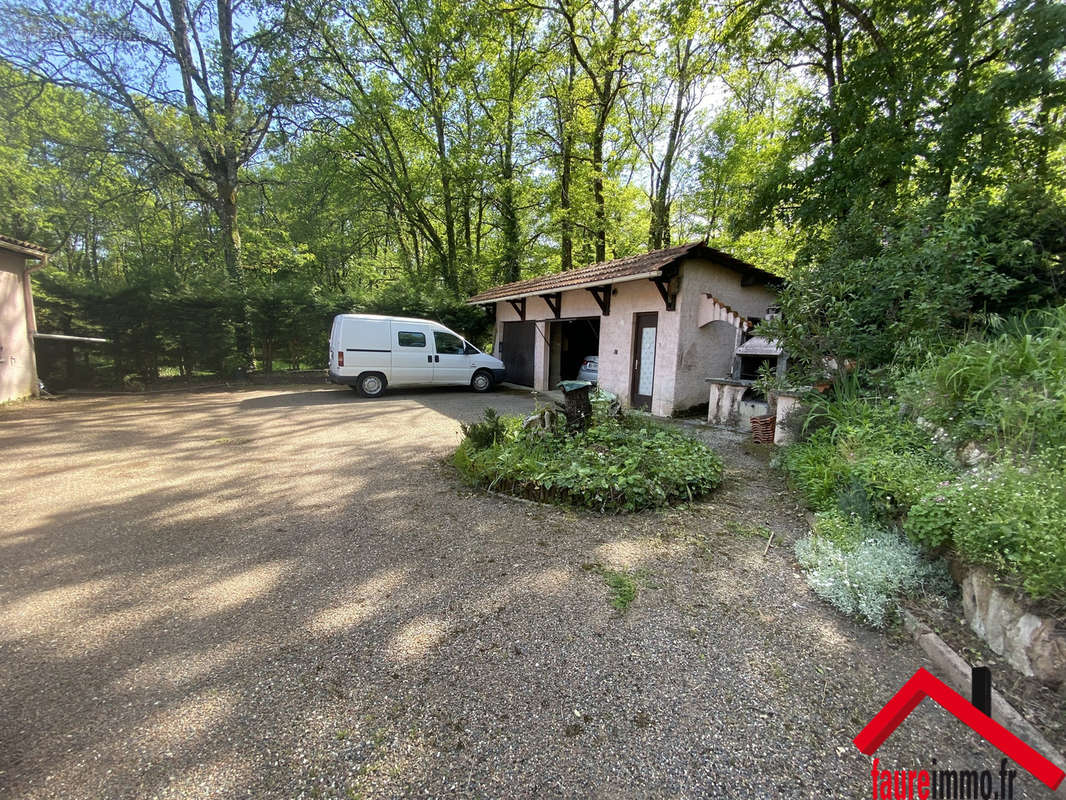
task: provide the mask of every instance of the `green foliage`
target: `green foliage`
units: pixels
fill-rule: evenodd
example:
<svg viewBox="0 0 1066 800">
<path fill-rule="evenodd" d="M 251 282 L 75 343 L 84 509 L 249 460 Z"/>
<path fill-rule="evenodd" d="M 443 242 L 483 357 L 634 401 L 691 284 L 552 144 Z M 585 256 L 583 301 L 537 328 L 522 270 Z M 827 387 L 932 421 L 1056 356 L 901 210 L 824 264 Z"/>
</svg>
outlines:
<svg viewBox="0 0 1066 800">
<path fill-rule="evenodd" d="M 830 542 L 842 550 L 851 551 L 861 542 L 865 539 L 871 530 L 870 526 L 863 522 L 861 517 L 838 510 L 815 513 L 814 536 L 819 539 Z"/>
<path fill-rule="evenodd" d="M 465 441 L 472 450 L 482 450 L 490 447 L 503 440 L 506 433 L 505 420 L 499 416 L 496 410 L 492 408 L 486 408 L 483 414 L 484 420 L 477 423 L 461 424 L 461 428 Z"/>
<path fill-rule="evenodd" d="M 1009 313 L 1060 298 L 1064 275 L 1062 258 L 1066 253 L 1066 232 L 1053 220 L 1066 214 L 1064 202 L 1050 194 L 1010 192 L 996 198 L 954 199 L 946 210 L 934 202 L 907 210 L 886 221 L 856 213 L 840 224 L 817 250 L 808 251 L 809 265 L 792 273 L 789 287 L 781 297 L 782 317 L 766 327 L 785 342 L 788 350 L 819 373 L 827 355 L 839 366 L 850 360 L 871 368 L 891 362 L 900 343 L 916 339 L 931 346 L 944 337 L 952 338 L 986 312 Z"/>
<path fill-rule="evenodd" d="M 1036 599 L 1066 594 L 1066 437 L 1066 311 L 1061 307 L 1000 324 L 998 336 L 976 336 L 929 355 L 923 367 L 900 374 L 901 398 L 862 399 L 854 382 L 843 382 L 841 394 L 816 406 L 813 418 L 814 433 L 804 442 L 789 447 L 780 459 L 791 480 L 811 507 L 827 513 L 818 515 L 817 534 L 843 547 L 866 525 L 901 524 L 910 539 L 931 551 L 950 552 L 969 563 L 988 566 L 1005 581 L 1018 585 Z M 945 449 L 977 439 L 996 457 L 989 465 L 967 472 L 940 454 L 931 442 L 934 426 Z M 927 420 L 923 430 L 903 414 L 902 407 Z"/>
<path fill-rule="evenodd" d="M 109 338 L 108 345 L 79 346 L 81 357 L 73 357 L 66 347 L 45 343 L 39 348 L 38 367 L 44 382 L 54 388 L 80 383 L 116 384 L 129 374 L 143 381 L 152 381 L 171 368 L 184 377 L 199 374 L 232 374 L 240 363 L 236 356 L 234 329 L 242 315 L 240 295 L 229 287 L 205 283 L 194 286 L 153 286 L 150 282 L 110 288 L 58 272 L 35 273 L 35 299 L 40 329 L 51 332 Z M 292 366 L 324 367 L 329 325 L 334 314 L 350 310 L 351 301 L 343 296 L 317 292 L 301 292 L 291 285 L 277 283 L 251 291 L 248 301 L 256 348 L 263 369 L 270 369 L 275 358 L 283 358 Z"/>
<path fill-rule="evenodd" d="M 722 481 L 722 461 L 702 443 L 679 432 L 636 420 L 597 419 L 588 430 L 570 435 L 562 431 L 522 430 L 518 418 L 504 418 L 502 439 L 494 432 L 494 445 L 479 448 L 469 436 L 461 443 L 453 462 L 472 483 L 533 499 L 561 502 L 609 512 L 642 510 L 695 499 L 714 489 Z M 475 439 L 483 443 L 489 437 L 478 432 Z"/>
<path fill-rule="evenodd" d="M 1059 459 L 1041 458 L 1023 466 L 1008 462 L 961 476 L 930 491 L 911 507 L 904 526 L 905 531 L 914 541 L 931 548 L 949 546 L 967 561 L 992 568 L 1008 580 L 1019 580 L 1023 588 L 1034 598 L 1066 595 L 1066 466 L 1060 455 Z"/>
<path fill-rule="evenodd" d="M 773 530 L 766 526 L 747 523 L 736 520 L 731 520 L 726 522 L 725 527 L 727 531 L 735 535 L 744 537 L 759 538 L 766 540 L 772 535 Z"/>
<path fill-rule="evenodd" d="M 373 313 L 431 319 L 451 328 L 477 346 L 485 347 L 491 344 L 493 328 L 492 321 L 481 307 L 468 305 L 463 297 L 459 297 L 439 287 L 419 287 L 397 282 L 388 285 L 380 291 L 367 295 L 356 304 L 358 310 Z"/>
<path fill-rule="evenodd" d="M 791 482 L 812 509 L 827 511 L 839 508 L 868 520 L 891 520 L 897 518 L 932 486 L 950 474 L 948 464 L 937 452 L 925 433 L 912 422 L 904 418 L 891 405 L 864 399 L 846 399 L 824 403 L 813 412 L 821 425 L 806 441 L 789 446 L 781 456 L 780 462 Z"/>
<path fill-rule="evenodd" d="M 963 342 L 908 376 L 902 383 L 901 395 L 917 414 L 946 431 L 957 441 L 977 441 L 990 448 L 1026 452 L 1066 445 L 1066 305 L 1048 311 L 1032 312 L 1011 322 L 999 336 L 981 337 Z"/>
<path fill-rule="evenodd" d="M 818 595 L 846 614 L 854 616 L 874 627 L 882 627 L 893 619 L 902 598 L 916 596 L 924 592 L 942 592 L 952 585 L 943 562 L 931 562 L 925 559 L 917 548 L 894 532 L 868 528 L 860 541 L 853 541 L 854 530 L 840 521 L 827 518 L 821 527 L 838 538 L 816 534 L 799 540 L 796 545 L 797 560 L 807 572 L 807 581 Z M 842 537 L 842 526 L 850 529 Z"/>
<path fill-rule="evenodd" d="M 644 570 L 616 570 L 605 567 L 598 563 L 582 564 L 582 569 L 601 575 L 609 589 L 609 603 L 617 610 L 624 613 L 636 598 L 641 584 L 648 577 Z"/>
<path fill-rule="evenodd" d="M 625 612 L 636 597 L 638 592 L 638 586 L 631 573 L 612 570 L 604 570 L 602 574 L 611 592 L 611 605 L 618 611 Z"/>
</svg>

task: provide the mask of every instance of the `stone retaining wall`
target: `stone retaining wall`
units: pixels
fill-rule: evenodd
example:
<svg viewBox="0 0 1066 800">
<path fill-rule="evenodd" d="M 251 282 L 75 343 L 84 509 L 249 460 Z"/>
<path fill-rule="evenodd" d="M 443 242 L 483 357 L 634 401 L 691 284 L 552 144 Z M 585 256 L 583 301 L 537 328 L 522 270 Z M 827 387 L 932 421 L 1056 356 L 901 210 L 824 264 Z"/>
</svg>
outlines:
<svg viewBox="0 0 1066 800">
<path fill-rule="evenodd" d="M 1022 600 L 998 585 L 986 571 L 955 564 L 952 570 L 961 587 L 965 616 L 972 629 L 998 654 L 1017 670 L 1050 686 L 1066 690 L 1066 631 L 1054 618 L 1038 616 L 1026 608 Z"/>
</svg>

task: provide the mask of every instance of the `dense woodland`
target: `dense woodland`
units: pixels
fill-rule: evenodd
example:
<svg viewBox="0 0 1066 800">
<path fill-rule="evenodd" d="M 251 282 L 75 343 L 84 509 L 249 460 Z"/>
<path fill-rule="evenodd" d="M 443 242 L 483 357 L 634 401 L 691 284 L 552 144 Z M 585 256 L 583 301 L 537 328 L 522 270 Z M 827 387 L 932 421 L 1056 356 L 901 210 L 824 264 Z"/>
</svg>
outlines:
<svg viewBox="0 0 1066 800">
<path fill-rule="evenodd" d="M 338 311 L 360 309 L 434 316 L 478 338 L 486 320 L 462 299 L 490 285 L 705 237 L 715 245 L 789 278 L 779 329 L 801 369 L 829 363 L 882 367 L 1021 311 L 1062 301 L 1066 244 L 1066 147 L 1063 140 L 1066 7 L 1046 0 L 766 0 L 736 4 L 682 0 L 332 0 L 197 3 L 186 0 L 6 1 L 0 41 L 0 232 L 43 244 L 57 253 L 35 280 L 42 330 L 108 336 L 110 348 L 44 352 L 42 370 L 63 382 L 92 367 L 98 381 L 323 365 L 328 318 Z"/>
</svg>

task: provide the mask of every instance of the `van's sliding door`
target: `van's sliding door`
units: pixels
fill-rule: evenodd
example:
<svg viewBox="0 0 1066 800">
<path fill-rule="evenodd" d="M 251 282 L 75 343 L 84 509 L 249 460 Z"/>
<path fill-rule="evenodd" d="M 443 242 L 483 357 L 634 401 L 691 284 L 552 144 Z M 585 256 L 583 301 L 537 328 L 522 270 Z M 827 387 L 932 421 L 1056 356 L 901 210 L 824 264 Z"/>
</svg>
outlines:
<svg viewBox="0 0 1066 800">
<path fill-rule="evenodd" d="M 432 344 L 432 333 L 427 326 L 414 323 L 392 322 L 392 370 L 391 385 L 410 384 L 427 384 L 433 382 L 434 368 L 434 352 Z"/>
</svg>

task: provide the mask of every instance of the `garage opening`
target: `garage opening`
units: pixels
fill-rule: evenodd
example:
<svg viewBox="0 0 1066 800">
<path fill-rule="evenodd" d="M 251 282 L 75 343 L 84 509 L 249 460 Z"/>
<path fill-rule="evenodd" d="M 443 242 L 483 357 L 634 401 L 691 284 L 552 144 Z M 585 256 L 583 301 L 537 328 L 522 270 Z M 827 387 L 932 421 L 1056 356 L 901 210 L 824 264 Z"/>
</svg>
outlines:
<svg viewBox="0 0 1066 800">
<path fill-rule="evenodd" d="M 589 357 L 599 357 L 600 317 L 588 317 L 551 322 L 550 332 L 549 387 L 555 387 L 561 380 L 573 380 L 577 378 L 583 362 Z"/>
<path fill-rule="evenodd" d="M 506 368 L 506 380 L 517 385 L 532 387 L 534 383 L 534 350 L 536 334 L 535 323 L 531 322 L 507 322 L 503 324 L 500 346 L 500 357 Z"/>
</svg>

